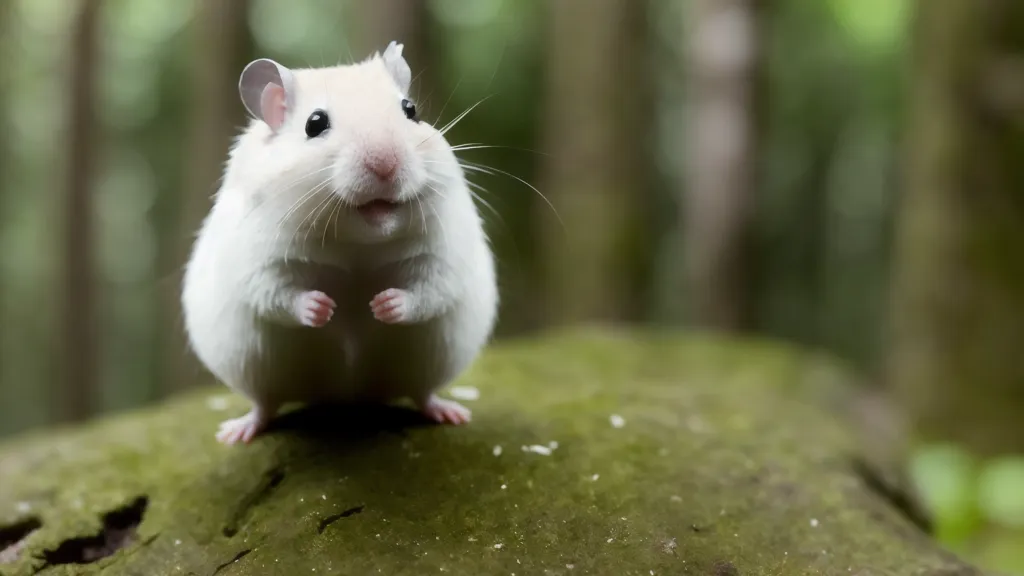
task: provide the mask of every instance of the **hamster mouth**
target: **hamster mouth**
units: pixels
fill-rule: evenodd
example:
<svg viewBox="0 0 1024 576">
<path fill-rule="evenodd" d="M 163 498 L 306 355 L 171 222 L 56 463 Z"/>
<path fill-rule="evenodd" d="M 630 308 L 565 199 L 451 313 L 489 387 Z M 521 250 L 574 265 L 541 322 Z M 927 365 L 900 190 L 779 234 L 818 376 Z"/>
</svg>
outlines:
<svg viewBox="0 0 1024 576">
<path fill-rule="evenodd" d="M 372 221 L 380 221 L 392 215 L 400 206 L 399 202 L 394 202 L 382 199 L 375 199 L 357 206 L 356 209 L 358 213 L 366 219 Z"/>
</svg>

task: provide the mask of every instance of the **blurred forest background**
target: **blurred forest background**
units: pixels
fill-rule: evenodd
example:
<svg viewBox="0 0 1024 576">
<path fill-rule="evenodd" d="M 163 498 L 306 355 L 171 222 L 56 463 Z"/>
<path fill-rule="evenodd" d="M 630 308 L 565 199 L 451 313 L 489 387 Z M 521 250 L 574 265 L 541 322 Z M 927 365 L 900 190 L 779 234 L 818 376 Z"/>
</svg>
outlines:
<svg viewBox="0 0 1024 576">
<path fill-rule="evenodd" d="M 1024 226 L 1024 2 L 1010 0 L 0 0 L 0 436 L 141 405 L 208 380 L 184 347 L 177 303 L 180 274 L 194 231 L 210 204 L 230 139 L 245 120 L 235 86 L 246 61 L 268 56 L 296 68 L 361 59 L 398 38 L 417 77 L 413 92 L 425 119 L 444 123 L 484 100 L 449 133 L 450 142 L 504 146 L 459 152 L 498 173 L 473 175 L 499 259 L 503 306 L 499 338 L 567 323 L 612 321 L 749 333 L 820 349 L 852 365 L 906 408 L 918 442 L 910 469 L 937 516 L 940 539 L 987 565 L 1024 575 Z M 557 214 L 526 183 L 538 187 Z"/>
</svg>

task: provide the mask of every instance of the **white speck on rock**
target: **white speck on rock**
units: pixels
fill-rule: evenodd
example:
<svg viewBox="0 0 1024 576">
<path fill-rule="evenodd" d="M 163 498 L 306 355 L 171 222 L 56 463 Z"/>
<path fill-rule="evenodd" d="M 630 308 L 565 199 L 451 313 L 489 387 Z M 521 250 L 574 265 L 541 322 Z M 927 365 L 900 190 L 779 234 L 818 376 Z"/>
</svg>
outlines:
<svg viewBox="0 0 1024 576">
<path fill-rule="evenodd" d="M 501 549 L 503 546 L 503 544 L 501 543 L 497 543 L 493 545 L 494 549 Z"/>
<path fill-rule="evenodd" d="M 670 497 L 670 501 L 678 503 L 682 502 L 682 498 L 677 495 L 673 495 Z"/>
<path fill-rule="evenodd" d="M 819 525 L 819 521 L 815 518 L 812 518 L 810 521 L 810 526 L 812 527 L 816 527 Z"/>
<path fill-rule="evenodd" d="M 595 474 L 592 475 L 590 479 L 595 482 L 599 479 L 600 475 L 595 473 Z"/>
<path fill-rule="evenodd" d="M 502 445 L 498 445 L 493 448 L 493 454 L 496 458 L 497 457 L 501 455 L 503 451 Z"/>
<path fill-rule="evenodd" d="M 570 570 L 574 569 L 575 568 L 574 564 L 566 564 L 566 568 Z"/>
<path fill-rule="evenodd" d="M 322 494 L 322 500 L 327 500 L 327 496 L 324 494 Z"/>
<path fill-rule="evenodd" d="M 626 422 L 625 419 L 621 416 L 617 414 L 612 414 L 609 419 L 611 424 L 614 428 L 623 428 Z"/>
<path fill-rule="evenodd" d="M 229 406 L 228 396 L 220 395 L 207 398 L 206 404 L 209 409 L 215 411 L 225 411 Z"/>
<path fill-rule="evenodd" d="M 548 446 L 551 450 L 555 450 L 559 447 L 559 443 L 556 441 L 553 441 L 549 442 Z"/>
<path fill-rule="evenodd" d="M 522 448 L 524 452 L 530 452 L 542 455 L 547 456 L 551 455 L 552 451 L 549 447 L 541 445 L 532 445 L 530 446 L 523 446 Z"/>
<path fill-rule="evenodd" d="M 475 542 L 478 540 L 474 537 L 469 537 L 468 540 L 470 542 Z"/>
<path fill-rule="evenodd" d="M 678 546 L 676 538 L 673 538 L 664 542 L 662 546 L 663 551 L 667 554 L 674 554 L 674 551 Z"/>
<path fill-rule="evenodd" d="M 182 541 L 179 539 L 175 539 L 174 541 L 174 545 L 177 546 L 181 545 Z"/>
<path fill-rule="evenodd" d="M 19 513 L 26 513 L 31 511 L 32 507 L 31 503 L 25 501 L 16 503 L 16 508 Z"/>
<path fill-rule="evenodd" d="M 479 391 L 477 388 L 469 386 L 456 386 L 449 389 L 449 394 L 454 398 L 459 400 L 472 401 L 479 399 L 480 395 Z"/>
<path fill-rule="evenodd" d="M 501 487 L 502 490 L 504 490 L 508 487 L 507 486 L 506 484 L 502 484 Z"/>
</svg>

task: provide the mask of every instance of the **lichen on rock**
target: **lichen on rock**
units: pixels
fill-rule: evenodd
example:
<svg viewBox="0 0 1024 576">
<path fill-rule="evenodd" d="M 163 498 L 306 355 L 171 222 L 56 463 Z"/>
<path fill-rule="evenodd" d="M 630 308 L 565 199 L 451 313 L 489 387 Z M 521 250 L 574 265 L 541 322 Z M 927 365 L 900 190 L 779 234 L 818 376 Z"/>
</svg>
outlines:
<svg viewBox="0 0 1024 576">
<path fill-rule="evenodd" d="M 864 474 L 863 443 L 847 423 L 822 403 L 815 390 L 839 390 L 807 355 L 781 346 L 710 338 L 586 330 L 495 345 L 458 383 L 477 389 L 472 423 L 464 427 L 430 426 L 405 408 L 312 407 L 290 411 L 251 446 L 224 447 L 213 440 L 217 422 L 247 408 L 242 400 L 217 387 L 204 388 L 144 410 L 99 420 L 81 427 L 37 433 L 0 445 L 0 535 L 35 518 L 0 568 L 0 574 L 220 575 L 373 574 L 667 575 L 672 574 L 981 574 L 942 550 Z"/>
</svg>

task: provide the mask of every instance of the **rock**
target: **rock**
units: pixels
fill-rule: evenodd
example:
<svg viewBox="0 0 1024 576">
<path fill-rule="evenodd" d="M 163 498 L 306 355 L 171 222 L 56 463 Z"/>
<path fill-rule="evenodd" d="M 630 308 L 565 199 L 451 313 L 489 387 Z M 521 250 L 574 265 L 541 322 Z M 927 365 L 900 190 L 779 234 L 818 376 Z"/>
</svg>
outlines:
<svg viewBox="0 0 1024 576">
<path fill-rule="evenodd" d="M 215 575 L 300 574 L 620 575 L 873 574 L 969 575 L 981 573 L 940 549 L 919 526 L 871 467 L 892 457 L 870 457 L 848 415 L 852 390 L 840 369 L 781 345 L 667 335 L 639 335 L 589 329 L 497 345 L 457 384 L 477 389 L 473 422 L 462 428 L 431 426 L 404 408 L 311 408 L 285 413 L 269 433 L 248 446 L 224 447 L 213 440 L 218 421 L 245 411 L 245 403 L 221 387 L 205 388 L 148 409 L 99 420 L 81 427 L 40 432 L 0 445 L 0 562 L 1 574 Z"/>
</svg>

